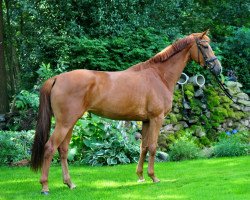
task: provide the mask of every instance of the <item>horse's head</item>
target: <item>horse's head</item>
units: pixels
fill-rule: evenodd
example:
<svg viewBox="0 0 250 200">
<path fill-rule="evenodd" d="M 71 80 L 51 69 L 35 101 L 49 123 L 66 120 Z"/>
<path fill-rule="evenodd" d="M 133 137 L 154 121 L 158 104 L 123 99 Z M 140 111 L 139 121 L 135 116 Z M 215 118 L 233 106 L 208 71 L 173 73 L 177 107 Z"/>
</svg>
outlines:
<svg viewBox="0 0 250 200">
<path fill-rule="evenodd" d="M 220 62 L 216 56 L 215 56 L 213 51 L 209 43 L 210 43 L 210 39 L 209 38 L 206 34 L 207 34 L 208 30 L 202 33 L 193 34 L 194 38 L 195 38 L 195 42 L 190 49 L 190 52 L 191 58 L 202 66 L 212 71 L 214 74 L 219 75 L 222 71 L 222 67 Z"/>
</svg>

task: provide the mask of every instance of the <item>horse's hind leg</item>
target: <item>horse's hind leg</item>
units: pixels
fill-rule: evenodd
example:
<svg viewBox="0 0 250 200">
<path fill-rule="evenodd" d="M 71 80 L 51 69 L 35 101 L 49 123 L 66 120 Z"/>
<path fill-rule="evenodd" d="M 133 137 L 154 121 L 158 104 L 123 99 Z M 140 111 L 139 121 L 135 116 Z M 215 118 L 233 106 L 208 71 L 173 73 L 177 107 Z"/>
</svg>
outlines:
<svg viewBox="0 0 250 200">
<path fill-rule="evenodd" d="M 74 183 L 71 182 L 71 179 L 69 174 L 67 158 L 68 158 L 68 149 L 70 140 L 72 135 L 73 127 L 72 127 L 67 134 L 65 138 L 61 144 L 60 145 L 58 149 L 60 156 L 62 168 L 63 182 L 65 184 L 71 189 L 74 189 L 76 187 Z"/>
<path fill-rule="evenodd" d="M 61 143 L 62 143 L 66 136 L 69 131 L 73 125 L 73 123 L 69 126 L 65 126 L 59 123 L 57 123 L 55 129 L 53 133 L 45 145 L 44 160 L 43 159 L 42 169 L 42 173 L 41 177 L 40 182 L 42 185 L 42 194 L 48 194 L 49 190 L 48 185 L 48 177 L 51 160 L 52 160 L 53 156 Z"/>
</svg>

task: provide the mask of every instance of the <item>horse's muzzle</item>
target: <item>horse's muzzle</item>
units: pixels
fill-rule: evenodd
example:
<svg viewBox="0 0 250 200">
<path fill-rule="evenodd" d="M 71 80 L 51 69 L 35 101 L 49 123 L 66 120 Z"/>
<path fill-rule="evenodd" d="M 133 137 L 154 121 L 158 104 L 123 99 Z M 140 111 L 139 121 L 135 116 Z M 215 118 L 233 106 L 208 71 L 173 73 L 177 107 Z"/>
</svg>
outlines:
<svg viewBox="0 0 250 200">
<path fill-rule="evenodd" d="M 217 59 L 214 63 L 214 64 L 210 69 L 212 72 L 213 73 L 218 76 L 222 73 L 222 68 L 221 64 Z"/>
</svg>

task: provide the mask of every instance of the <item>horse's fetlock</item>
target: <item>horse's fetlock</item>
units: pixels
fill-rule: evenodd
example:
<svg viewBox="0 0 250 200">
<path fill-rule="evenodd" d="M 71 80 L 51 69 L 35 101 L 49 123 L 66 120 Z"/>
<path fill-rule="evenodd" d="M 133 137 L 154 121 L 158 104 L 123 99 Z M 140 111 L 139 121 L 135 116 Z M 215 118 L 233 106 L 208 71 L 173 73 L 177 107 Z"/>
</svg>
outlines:
<svg viewBox="0 0 250 200">
<path fill-rule="evenodd" d="M 152 171 L 148 171 L 148 176 L 150 177 L 154 177 L 154 172 Z"/>
<path fill-rule="evenodd" d="M 41 183 L 39 184 L 43 184 L 42 185 L 48 182 L 48 179 L 44 177 L 45 178 L 41 178 L 39 182 Z"/>
<path fill-rule="evenodd" d="M 143 174 L 143 170 L 141 169 L 137 169 L 136 173 L 138 174 L 136 175 L 142 175 Z"/>
</svg>

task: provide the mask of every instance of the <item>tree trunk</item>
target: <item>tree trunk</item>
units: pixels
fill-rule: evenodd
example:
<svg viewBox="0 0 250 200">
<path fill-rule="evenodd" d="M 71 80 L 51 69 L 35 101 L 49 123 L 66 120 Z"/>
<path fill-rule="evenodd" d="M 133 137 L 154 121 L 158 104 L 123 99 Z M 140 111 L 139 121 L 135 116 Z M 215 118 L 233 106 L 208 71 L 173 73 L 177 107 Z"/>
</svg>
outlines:
<svg viewBox="0 0 250 200">
<path fill-rule="evenodd" d="M 0 114 L 4 114 L 8 112 L 9 108 L 8 96 L 7 89 L 7 77 L 5 65 L 4 56 L 4 29 L 3 31 L 4 26 L 3 19 L 3 2 L 4 1 L 0 0 Z"/>
</svg>

